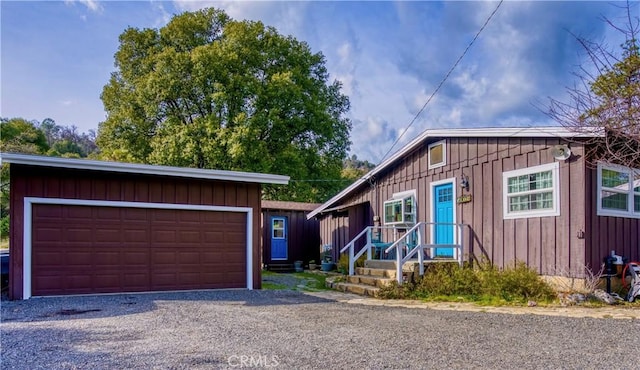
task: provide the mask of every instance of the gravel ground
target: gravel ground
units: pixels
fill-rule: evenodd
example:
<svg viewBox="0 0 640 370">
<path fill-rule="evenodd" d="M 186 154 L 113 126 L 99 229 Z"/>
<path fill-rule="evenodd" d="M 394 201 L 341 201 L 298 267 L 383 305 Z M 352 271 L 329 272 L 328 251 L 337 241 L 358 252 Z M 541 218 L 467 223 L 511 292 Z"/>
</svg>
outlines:
<svg viewBox="0 0 640 370">
<path fill-rule="evenodd" d="M 219 291 L 113 295 L 33 299 L 26 301 L 2 302 L 1 343 L 1 369 L 190 369 L 276 367 L 286 369 L 375 369 L 392 368 L 511 369 L 627 369 L 638 368 L 637 346 L 640 341 L 640 320 L 630 320 L 560 317 L 524 314 L 520 315 L 408 308 L 388 305 L 347 303 L 343 301 L 349 295 L 333 292 L 307 294 L 288 290 L 272 291 Z"/>
</svg>

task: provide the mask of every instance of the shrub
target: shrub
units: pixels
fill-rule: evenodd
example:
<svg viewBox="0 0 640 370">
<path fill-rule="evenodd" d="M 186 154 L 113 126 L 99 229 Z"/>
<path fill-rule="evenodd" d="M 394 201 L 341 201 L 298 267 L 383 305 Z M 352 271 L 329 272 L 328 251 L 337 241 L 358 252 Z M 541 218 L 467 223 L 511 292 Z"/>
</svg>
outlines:
<svg viewBox="0 0 640 370">
<path fill-rule="evenodd" d="M 429 296 L 438 296 L 459 295 L 474 296 L 481 293 L 481 286 L 475 275 L 475 270 L 471 268 L 460 268 L 459 265 L 452 263 L 438 263 L 428 266 L 424 276 L 418 282 L 416 288 L 416 293 L 420 295 Z"/>
<path fill-rule="evenodd" d="M 382 287 L 378 293 L 378 297 L 385 299 L 406 299 L 416 297 L 415 290 L 415 285 L 412 283 L 406 283 L 402 285 L 398 285 L 397 281 L 394 280 L 387 285 Z"/>
<path fill-rule="evenodd" d="M 512 302 L 525 303 L 529 300 L 550 301 L 555 299 L 556 295 L 553 289 L 534 271 L 530 269 L 523 263 L 518 263 L 515 267 L 500 270 L 487 263 L 483 263 L 475 268 L 470 266 L 460 267 L 456 264 L 450 263 L 436 263 L 428 266 L 424 276 L 417 280 L 415 284 L 406 284 L 399 286 L 395 283 L 382 289 L 378 295 L 382 298 L 408 298 L 412 297 L 436 300 L 456 300 L 483 301 L 492 303 L 503 302 Z"/>
<path fill-rule="evenodd" d="M 348 254 L 345 253 L 340 255 L 337 265 L 337 270 L 343 274 L 347 274 L 349 271 L 349 258 Z M 362 267 L 364 266 L 364 262 L 366 259 L 366 254 L 365 254 L 361 256 L 356 260 L 355 267 Z"/>
<path fill-rule="evenodd" d="M 3 239 L 8 238 L 9 234 L 9 216 L 5 216 L 0 219 L 0 239 Z"/>
<path fill-rule="evenodd" d="M 529 268 L 522 262 L 518 262 L 515 268 L 510 268 L 505 270 L 500 274 L 499 285 L 502 296 L 506 301 L 531 300 L 548 300 L 556 297 L 555 291 L 544 281 L 540 277 L 536 272 Z"/>
</svg>

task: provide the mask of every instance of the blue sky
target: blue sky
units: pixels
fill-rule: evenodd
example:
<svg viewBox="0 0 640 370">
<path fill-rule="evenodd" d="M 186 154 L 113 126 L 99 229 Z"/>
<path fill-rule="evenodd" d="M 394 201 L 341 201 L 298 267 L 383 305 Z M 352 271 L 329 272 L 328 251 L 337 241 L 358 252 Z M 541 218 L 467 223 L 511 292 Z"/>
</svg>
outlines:
<svg viewBox="0 0 640 370">
<path fill-rule="evenodd" d="M 353 123 L 351 153 L 377 164 L 416 114 L 496 6 L 498 2 L 374 1 L 359 2 L 211 1 L 1 1 L 0 116 L 42 120 L 49 117 L 61 125 L 75 125 L 82 131 L 97 129 L 105 114 L 99 96 L 113 69 L 113 56 L 118 47 L 118 37 L 126 27 L 159 28 L 166 24 L 172 15 L 211 6 L 224 9 L 232 18 L 258 20 L 309 44 L 312 50 L 325 54 L 330 77 L 342 81 L 344 93 L 350 97 L 352 107 L 349 116 Z M 427 128 L 466 127 L 532 126 L 553 124 L 534 104 L 550 96 L 559 99 L 565 97 L 565 87 L 573 84 L 576 67 L 587 60 L 570 32 L 616 47 L 622 43 L 621 37 L 601 22 L 602 15 L 623 23 L 622 3 L 582 1 L 560 2 L 533 2 L 505 1 L 487 27 L 432 101 L 401 140 L 400 146 Z"/>
</svg>

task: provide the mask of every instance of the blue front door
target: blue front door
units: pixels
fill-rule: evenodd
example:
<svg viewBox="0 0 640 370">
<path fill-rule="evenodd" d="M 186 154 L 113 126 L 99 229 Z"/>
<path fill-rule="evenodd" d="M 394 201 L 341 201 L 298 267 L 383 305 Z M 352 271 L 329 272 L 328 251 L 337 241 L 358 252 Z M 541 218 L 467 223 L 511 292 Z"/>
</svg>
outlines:
<svg viewBox="0 0 640 370">
<path fill-rule="evenodd" d="M 271 217 L 271 260 L 286 260 L 288 251 L 287 244 L 287 217 Z"/>
<path fill-rule="evenodd" d="M 434 238 L 435 244 L 454 244 L 453 207 L 454 203 L 453 198 L 453 184 L 451 183 L 444 184 L 434 187 L 434 218 L 433 222 L 435 222 Z M 454 258 L 454 248 L 435 248 L 434 257 L 441 257 Z"/>
</svg>

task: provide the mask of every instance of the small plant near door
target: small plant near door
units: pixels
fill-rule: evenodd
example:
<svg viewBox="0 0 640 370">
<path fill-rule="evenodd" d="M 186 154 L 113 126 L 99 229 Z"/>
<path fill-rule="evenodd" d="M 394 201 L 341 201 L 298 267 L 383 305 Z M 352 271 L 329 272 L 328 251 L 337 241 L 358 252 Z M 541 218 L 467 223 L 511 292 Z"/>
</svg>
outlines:
<svg viewBox="0 0 640 370">
<path fill-rule="evenodd" d="M 344 274 L 348 274 L 349 270 L 349 258 L 348 254 L 344 253 L 340 257 L 338 261 L 337 268 L 339 272 Z M 355 267 L 364 267 L 364 263 L 366 259 L 366 254 L 364 254 L 358 258 L 355 263 Z"/>
<path fill-rule="evenodd" d="M 323 248 L 323 255 L 321 263 L 321 270 L 324 271 L 332 271 L 334 268 L 335 264 L 333 263 L 332 250 L 332 246 L 330 245 L 324 245 Z"/>
<path fill-rule="evenodd" d="M 309 270 L 313 270 L 317 269 L 317 265 L 315 260 L 310 260 L 309 263 Z"/>
</svg>

